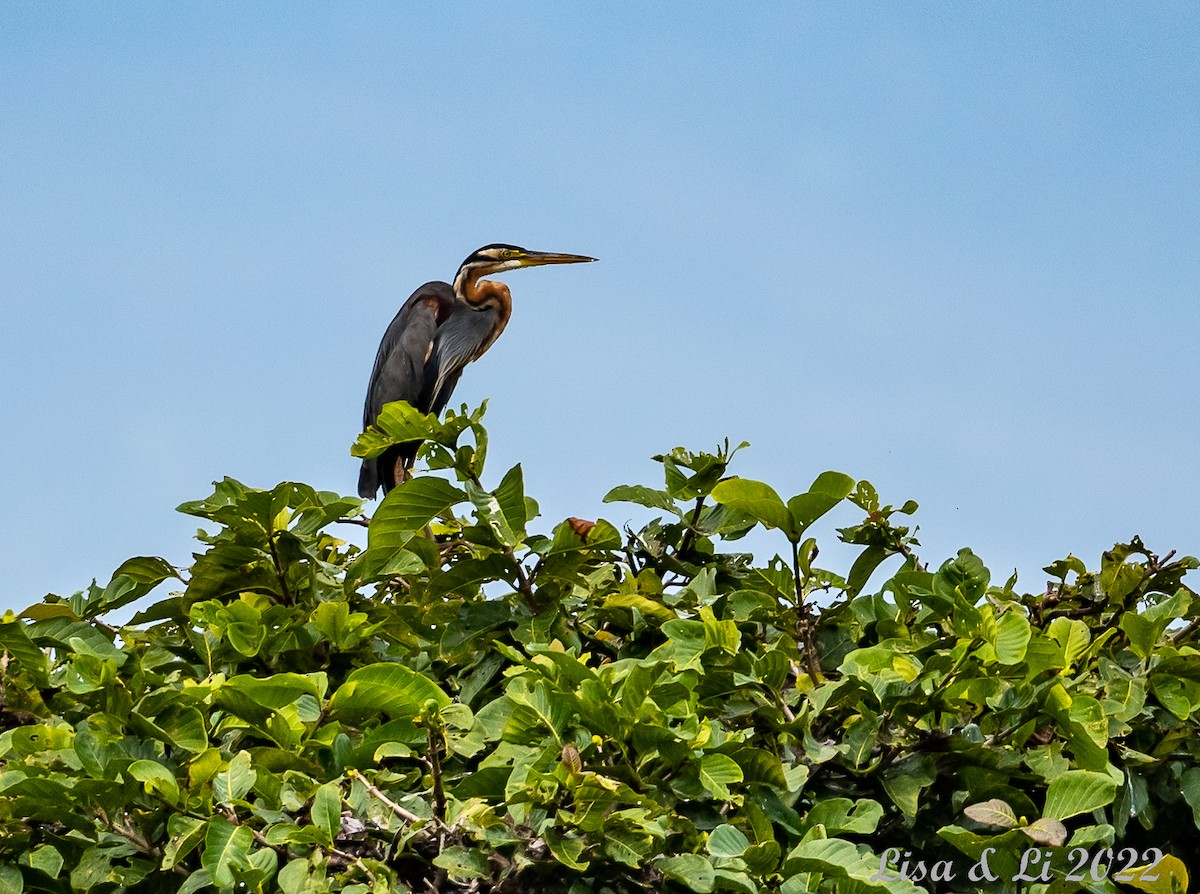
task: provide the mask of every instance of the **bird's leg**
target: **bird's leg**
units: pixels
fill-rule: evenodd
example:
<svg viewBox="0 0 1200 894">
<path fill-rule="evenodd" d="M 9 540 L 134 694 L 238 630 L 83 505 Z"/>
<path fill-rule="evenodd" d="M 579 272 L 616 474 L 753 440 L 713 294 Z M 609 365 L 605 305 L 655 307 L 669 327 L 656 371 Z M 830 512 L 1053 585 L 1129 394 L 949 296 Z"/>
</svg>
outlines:
<svg viewBox="0 0 1200 894">
<path fill-rule="evenodd" d="M 411 477 L 406 460 L 404 456 L 397 456 L 394 464 L 393 473 L 393 479 L 396 486 L 404 483 Z"/>
<path fill-rule="evenodd" d="M 413 477 L 408 465 L 408 462 L 402 455 L 396 459 L 394 467 L 394 478 L 397 487 Z M 435 536 L 432 530 L 431 524 L 427 524 L 424 530 L 425 536 L 431 541 L 437 542 Z"/>
</svg>

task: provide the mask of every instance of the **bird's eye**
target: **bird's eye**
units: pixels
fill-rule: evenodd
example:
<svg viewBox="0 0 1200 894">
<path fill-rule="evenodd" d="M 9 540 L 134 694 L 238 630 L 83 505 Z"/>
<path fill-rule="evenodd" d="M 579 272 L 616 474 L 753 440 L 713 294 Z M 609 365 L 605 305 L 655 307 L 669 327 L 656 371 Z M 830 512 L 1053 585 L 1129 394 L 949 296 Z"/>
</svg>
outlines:
<svg viewBox="0 0 1200 894">
<path fill-rule="evenodd" d="M 510 249 L 505 249 L 502 254 L 504 259 L 512 259 L 516 258 L 520 256 L 520 252 L 516 250 Z"/>
</svg>

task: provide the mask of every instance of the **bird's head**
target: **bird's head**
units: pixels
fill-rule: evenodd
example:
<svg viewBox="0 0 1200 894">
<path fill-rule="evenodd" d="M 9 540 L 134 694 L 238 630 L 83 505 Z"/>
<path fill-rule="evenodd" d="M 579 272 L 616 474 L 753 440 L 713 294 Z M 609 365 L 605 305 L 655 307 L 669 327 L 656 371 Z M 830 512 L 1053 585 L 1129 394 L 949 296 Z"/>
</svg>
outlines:
<svg viewBox="0 0 1200 894">
<path fill-rule="evenodd" d="M 468 300 L 475 284 L 483 276 L 520 268 L 545 265 L 591 262 L 594 258 L 580 255 L 535 251 L 508 244 L 494 243 L 479 248 L 463 261 L 455 278 L 454 287 L 456 294 Z"/>
</svg>

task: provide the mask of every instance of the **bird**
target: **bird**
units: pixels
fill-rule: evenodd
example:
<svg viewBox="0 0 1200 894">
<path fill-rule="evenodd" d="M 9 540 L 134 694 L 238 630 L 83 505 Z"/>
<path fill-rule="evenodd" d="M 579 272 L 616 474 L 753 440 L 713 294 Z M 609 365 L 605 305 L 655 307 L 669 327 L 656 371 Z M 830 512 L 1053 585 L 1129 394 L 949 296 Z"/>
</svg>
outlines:
<svg viewBox="0 0 1200 894">
<path fill-rule="evenodd" d="M 441 414 L 467 364 L 481 357 L 504 331 L 512 312 L 511 292 L 506 284 L 481 277 L 524 267 L 591 262 L 597 259 L 581 255 L 534 251 L 504 243 L 492 243 L 475 250 L 460 265 L 452 284 L 435 280 L 421 285 L 408 298 L 385 331 L 377 353 L 367 389 L 363 415 L 364 431 L 375 423 L 386 402 L 404 400 L 423 413 Z M 406 478 L 420 442 L 393 446 L 379 457 L 362 461 L 357 492 L 364 499 L 373 499 L 381 487 L 385 494 Z"/>
</svg>

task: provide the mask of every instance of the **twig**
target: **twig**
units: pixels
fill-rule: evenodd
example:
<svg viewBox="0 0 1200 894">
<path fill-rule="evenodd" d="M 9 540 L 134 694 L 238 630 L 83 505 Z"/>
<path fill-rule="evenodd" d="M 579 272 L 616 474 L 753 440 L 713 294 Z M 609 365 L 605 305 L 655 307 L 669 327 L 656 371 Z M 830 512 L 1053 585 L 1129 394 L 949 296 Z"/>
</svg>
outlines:
<svg viewBox="0 0 1200 894">
<path fill-rule="evenodd" d="M 932 704 L 954 681 L 962 667 L 970 655 L 970 649 L 974 647 L 976 641 L 974 638 L 966 651 L 957 659 L 941 682 L 934 688 L 925 700 L 927 704 Z"/>
<path fill-rule="evenodd" d="M 114 822 L 103 808 L 96 808 L 98 818 L 112 831 L 124 838 L 144 854 L 160 861 L 164 853 L 160 848 L 152 844 L 133 828 L 128 817 L 125 817 L 124 825 L 119 825 Z M 185 876 L 191 875 L 185 868 L 176 864 L 172 870 L 177 874 Z"/>
<path fill-rule="evenodd" d="M 793 569 L 797 606 L 801 616 L 800 623 L 802 628 L 800 632 L 804 641 L 804 656 L 808 673 L 814 685 L 818 684 L 820 677 L 820 669 L 816 654 L 816 647 L 812 631 L 813 626 L 810 607 L 805 599 L 799 563 L 799 544 L 793 540 L 792 549 Z"/>
<path fill-rule="evenodd" d="M 518 558 L 512 546 L 505 546 L 505 554 L 513 563 L 517 578 L 517 589 L 525 600 L 530 610 L 536 613 L 538 609 L 537 599 L 532 588 L 531 582 L 522 563 Z"/>
<path fill-rule="evenodd" d="M 703 506 L 704 497 L 702 496 L 697 498 L 692 515 L 677 552 L 677 556 L 683 554 L 689 551 L 695 539 L 696 530 Z"/>
<path fill-rule="evenodd" d="M 398 817 L 410 823 L 418 823 L 425 822 L 425 819 L 400 806 L 364 777 L 356 769 L 348 769 L 347 775 L 358 780 L 368 792 L 391 810 Z"/>
<path fill-rule="evenodd" d="M 276 575 L 280 585 L 283 596 L 287 605 L 293 605 L 294 601 L 286 580 L 286 574 L 281 562 L 273 533 L 268 532 L 268 544 Z"/>
<path fill-rule="evenodd" d="M 374 885 L 376 879 L 374 875 L 358 856 L 349 853 L 332 846 L 322 848 L 332 854 L 352 863 L 365 874 L 370 883 Z"/>
<path fill-rule="evenodd" d="M 360 518 L 344 518 L 334 519 L 335 523 L 349 524 L 358 525 L 364 527 L 369 527 L 370 521 L 368 517 L 364 516 Z"/>
<path fill-rule="evenodd" d="M 1178 644 L 1193 634 L 1200 626 L 1200 618 L 1196 618 L 1178 632 L 1172 636 L 1171 640 L 1173 644 Z"/>
<path fill-rule="evenodd" d="M 624 546 L 624 552 L 630 568 L 631 576 L 635 577 L 638 575 L 639 571 L 634 553 L 628 542 Z"/>
<path fill-rule="evenodd" d="M 513 547 L 505 545 L 505 555 L 514 563 L 517 579 L 517 589 L 523 597 L 531 611 L 536 613 L 538 608 L 537 601 L 530 580 L 522 563 L 517 557 Z M 467 478 L 481 490 L 484 490 L 481 480 L 473 470 L 468 470 Z"/>
<path fill-rule="evenodd" d="M 255 841 L 260 845 L 275 851 L 286 857 L 286 848 L 279 845 L 272 845 L 261 831 L 250 826 L 246 826 L 238 821 L 235 811 L 231 808 L 227 808 L 224 814 L 227 819 L 236 826 L 241 826 L 250 830 Z M 324 850 L 357 866 L 366 876 L 371 883 L 375 883 L 375 876 L 358 856 L 341 850 L 335 846 L 318 845 Z"/>
<path fill-rule="evenodd" d="M 428 730 L 428 737 L 431 773 L 433 782 L 434 808 L 434 819 L 444 828 L 446 805 L 446 796 L 443 786 L 440 753 L 440 744 L 437 740 L 440 736 L 440 731 L 431 723 Z"/>
<path fill-rule="evenodd" d="M 781 693 L 776 693 L 776 703 L 788 722 L 794 722 L 796 718 L 794 713 L 786 703 L 783 698 Z"/>
</svg>

